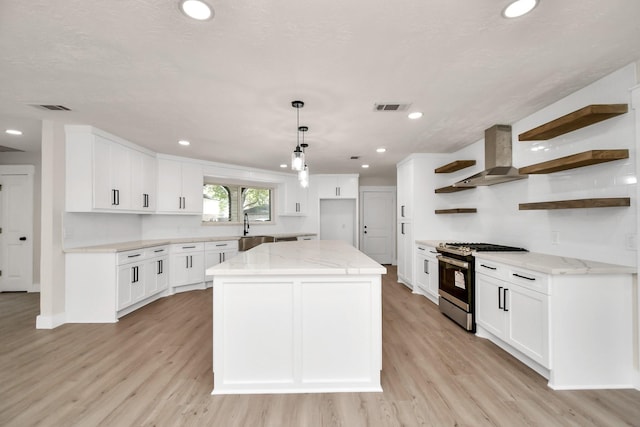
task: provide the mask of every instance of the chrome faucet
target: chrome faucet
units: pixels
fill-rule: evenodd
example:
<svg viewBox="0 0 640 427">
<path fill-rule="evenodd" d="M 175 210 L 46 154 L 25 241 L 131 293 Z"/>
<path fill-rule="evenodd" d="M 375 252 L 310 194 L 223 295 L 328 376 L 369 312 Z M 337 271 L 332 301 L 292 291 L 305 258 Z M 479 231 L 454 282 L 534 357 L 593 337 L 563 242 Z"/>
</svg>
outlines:
<svg viewBox="0 0 640 427">
<path fill-rule="evenodd" d="M 244 236 L 248 235 L 250 226 L 249 224 L 249 220 L 248 213 L 244 213 L 244 225 L 243 223 L 244 229 Z"/>
</svg>

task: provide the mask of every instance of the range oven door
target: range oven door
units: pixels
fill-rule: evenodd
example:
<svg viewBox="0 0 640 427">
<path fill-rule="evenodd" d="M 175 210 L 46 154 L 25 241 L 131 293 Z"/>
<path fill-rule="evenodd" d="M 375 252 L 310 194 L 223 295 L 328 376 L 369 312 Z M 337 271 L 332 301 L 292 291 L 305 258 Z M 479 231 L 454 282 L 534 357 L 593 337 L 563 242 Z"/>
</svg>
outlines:
<svg viewBox="0 0 640 427">
<path fill-rule="evenodd" d="M 439 295 L 468 313 L 472 311 L 471 300 L 473 273 L 472 263 L 464 260 L 461 260 L 443 255 L 438 255 L 439 277 Z"/>
</svg>

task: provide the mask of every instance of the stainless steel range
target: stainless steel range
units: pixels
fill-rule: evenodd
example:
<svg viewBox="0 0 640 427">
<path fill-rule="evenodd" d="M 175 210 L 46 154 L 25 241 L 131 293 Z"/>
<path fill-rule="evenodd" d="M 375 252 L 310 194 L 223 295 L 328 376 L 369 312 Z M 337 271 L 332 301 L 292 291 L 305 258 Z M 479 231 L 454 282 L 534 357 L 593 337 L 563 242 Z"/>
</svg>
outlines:
<svg viewBox="0 0 640 427">
<path fill-rule="evenodd" d="M 475 332 L 475 281 L 474 252 L 522 252 L 527 250 L 522 248 L 482 243 L 441 243 L 436 250 L 440 253 L 437 257 L 439 261 L 439 303 L 440 311 L 468 331 Z"/>
</svg>

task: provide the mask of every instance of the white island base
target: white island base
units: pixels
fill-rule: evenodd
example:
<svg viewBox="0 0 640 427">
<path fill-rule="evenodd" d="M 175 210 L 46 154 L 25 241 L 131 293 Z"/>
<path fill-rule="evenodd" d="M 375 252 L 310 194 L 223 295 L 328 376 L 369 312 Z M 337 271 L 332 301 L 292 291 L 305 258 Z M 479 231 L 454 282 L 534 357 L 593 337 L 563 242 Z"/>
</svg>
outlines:
<svg viewBox="0 0 640 427">
<path fill-rule="evenodd" d="M 381 309 L 381 276 L 386 269 L 343 241 L 302 241 L 263 244 L 206 271 L 213 276 L 213 348 L 214 394 L 299 393 L 328 392 L 380 392 L 382 324 Z"/>
</svg>

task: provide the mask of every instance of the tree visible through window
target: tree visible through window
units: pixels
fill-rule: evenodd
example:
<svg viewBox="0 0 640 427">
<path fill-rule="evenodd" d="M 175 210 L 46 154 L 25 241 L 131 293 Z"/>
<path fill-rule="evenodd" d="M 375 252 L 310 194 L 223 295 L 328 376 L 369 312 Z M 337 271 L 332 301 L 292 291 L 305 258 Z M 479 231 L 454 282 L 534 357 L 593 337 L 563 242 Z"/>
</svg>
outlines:
<svg viewBox="0 0 640 427">
<path fill-rule="evenodd" d="M 270 222 L 272 219 L 272 191 L 270 188 L 248 187 L 248 186 L 207 183 L 203 185 L 203 222 L 242 222 L 245 213 L 249 215 L 249 220 L 253 222 Z"/>
</svg>

